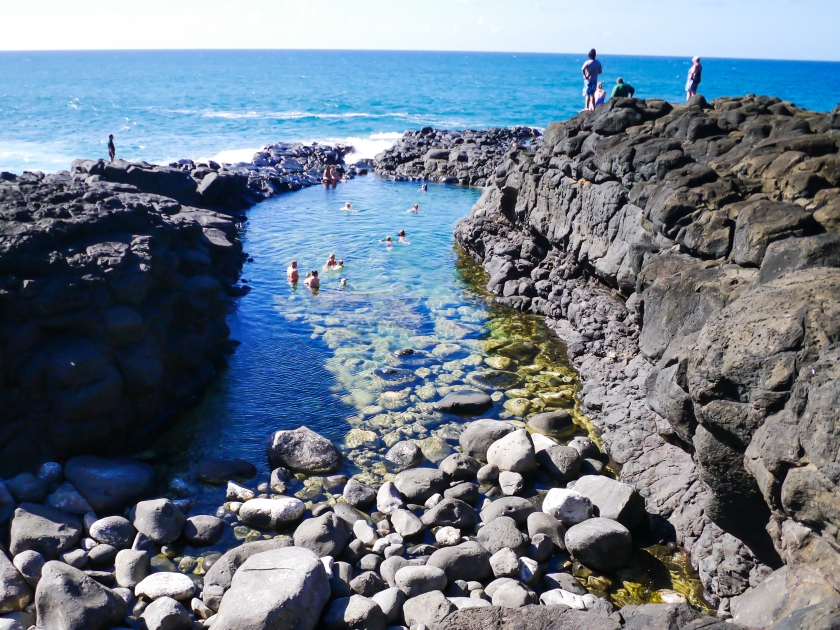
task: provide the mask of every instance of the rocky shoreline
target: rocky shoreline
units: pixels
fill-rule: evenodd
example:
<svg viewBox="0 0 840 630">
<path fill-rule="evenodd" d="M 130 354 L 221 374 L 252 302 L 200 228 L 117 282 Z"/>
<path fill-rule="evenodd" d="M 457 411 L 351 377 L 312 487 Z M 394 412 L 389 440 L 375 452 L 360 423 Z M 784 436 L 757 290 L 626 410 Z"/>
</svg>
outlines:
<svg viewBox="0 0 840 630">
<path fill-rule="evenodd" d="M 838 594 L 836 455 L 840 444 L 830 415 L 836 413 L 840 243 L 837 231 L 840 214 L 840 110 L 820 115 L 771 98 L 720 99 L 709 105 L 699 96 L 686 107 L 659 102 L 616 98 L 603 108 L 548 127 L 541 142 L 511 151 L 469 216 L 456 227 L 456 239 L 493 276 L 488 286 L 504 304 L 546 315 L 564 340 L 585 384 L 580 395 L 612 458 L 622 465 L 621 478 L 643 493 L 649 511 L 668 519 L 722 613 L 749 625 L 769 625 L 806 602 L 831 608 Z"/>
</svg>

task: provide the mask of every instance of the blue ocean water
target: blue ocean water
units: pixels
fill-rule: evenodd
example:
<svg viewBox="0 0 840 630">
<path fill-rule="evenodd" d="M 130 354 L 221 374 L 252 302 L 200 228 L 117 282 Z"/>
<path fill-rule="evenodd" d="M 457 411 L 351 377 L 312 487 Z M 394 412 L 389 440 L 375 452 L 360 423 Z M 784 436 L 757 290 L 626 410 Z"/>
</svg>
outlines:
<svg viewBox="0 0 840 630">
<path fill-rule="evenodd" d="M 184 157 L 217 157 L 230 162 L 249 156 L 255 148 L 281 140 L 338 140 L 356 144 L 360 156 L 371 157 L 404 131 L 427 125 L 454 128 L 520 125 L 542 126 L 573 115 L 582 107 L 580 67 L 585 55 L 484 53 L 327 51 L 108 51 L 104 52 L 0 52 L 0 171 L 64 170 L 75 157 L 105 157 L 108 133 L 115 134 L 119 157 L 160 163 Z M 774 95 L 811 109 L 827 111 L 840 103 L 840 63 L 706 59 L 701 93 L 708 97 L 753 93 Z M 637 88 L 637 96 L 681 101 L 690 60 L 683 58 L 602 56 L 608 86 L 620 75 Z"/>
</svg>

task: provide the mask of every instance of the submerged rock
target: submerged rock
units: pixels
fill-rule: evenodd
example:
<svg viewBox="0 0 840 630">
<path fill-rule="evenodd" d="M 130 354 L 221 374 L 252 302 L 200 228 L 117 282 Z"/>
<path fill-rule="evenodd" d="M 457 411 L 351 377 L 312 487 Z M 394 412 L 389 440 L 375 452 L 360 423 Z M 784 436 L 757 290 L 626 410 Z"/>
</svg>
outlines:
<svg viewBox="0 0 840 630">
<path fill-rule="evenodd" d="M 335 472 L 342 466 L 343 458 L 333 443 L 304 426 L 294 430 L 277 431 L 270 438 L 268 448 L 268 456 L 273 468 L 282 466 L 298 472 L 310 474 L 319 474 Z"/>
<path fill-rule="evenodd" d="M 434 404 L 435 409 L 441 412 L 469 416 L 481 414 L 493 407 L 493 401 L 489 395 L 483 392 L 469 391 L 457 391 L 448 394 Z"/>
</svg>

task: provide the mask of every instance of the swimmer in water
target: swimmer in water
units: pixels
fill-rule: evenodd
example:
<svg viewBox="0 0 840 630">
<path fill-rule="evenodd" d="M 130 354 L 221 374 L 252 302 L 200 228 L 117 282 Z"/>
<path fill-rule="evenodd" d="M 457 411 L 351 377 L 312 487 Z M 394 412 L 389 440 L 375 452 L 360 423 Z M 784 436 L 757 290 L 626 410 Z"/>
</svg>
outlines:
<svg viewBox="0 0 840 630">
<path fill-rule="evenodd" d="M 317 289 L 320 285 L 320 281 L 318 277 L 318 270 L 313 270 L 308 274 L 304 284 L 312 289 Z"/>
<path fill-rule="evenodd" d="M 428 188 L 428 187 L 427 183 L 423 183 L 421 186 L 420 190 L 423 192 L 426 192 Z"/>
<path fill-rule="evenodd" d="M 393 243 L 391 238 L 392 237 L 388 236 L 383 240 L 378 241 L 381 242 L 385 244 L 388 249 L 389 247 L 389 249 L 393 247 Z"/>
<path fill-rule="evenodd" d="M 336 268 L 338 270 L 343 270 L 344 268 L 344 260 L 342 259 L 340 260 L 339 260 L 337 265 Z"/>
<path fill-rule="evenodd" d="M 404 245 L 408 245 L 411 243 L 406 239 L 406 235 L 405 230 L 400 230 L 399 235 L 399 243 Z"/>
<path fill-rule="evenodd" d="M 350 202 L 346 202 L 344 206 L 340 209 L 343 211 L 350 212 L 356 212 L 357 210 L 353 208 L 352 207 Z"/>
<path fill-rule="evenodd" d="M 347 282 L 346 278 L 341 278 L 340 283 L 340 287 L 345 287 L 347 286 Z"/>
<path fill-rule="evenodd" d="M 331 270 L 337 267 L 338 265 L 337 260 L 336 262 L 335 254 L 330 254 L 328 259 L 324 266 L 325 270 Z"/>
<path fill-rule="evenodd" d="M 418 203 L 414 203 L 412 208 L 407 211 L 407 212 L 412 213 L 419 213 L 419 205 Z"/>
<path fill-rule="evenodd" d="M 297 261 L 293 260 L 290 265 L 287 269 L 287 279 L 294 284 L 298 282 L 299 278 L 299 273 L 297 267 Z"/>
</svg>

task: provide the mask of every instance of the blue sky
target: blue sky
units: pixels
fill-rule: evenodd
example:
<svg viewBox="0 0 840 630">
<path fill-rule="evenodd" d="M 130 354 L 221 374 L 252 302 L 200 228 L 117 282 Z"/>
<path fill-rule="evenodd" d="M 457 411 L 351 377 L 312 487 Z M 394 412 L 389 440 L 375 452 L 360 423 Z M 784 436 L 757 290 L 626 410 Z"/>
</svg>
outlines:
<svg viewBox="0 0 840 630">
<path fill-rule="evenodd" d="M 70 0 L 12 0 L 3 7 L 4 27 L 0 50 L 279 48 L 507 51 L 559 53 L 580 52 L 595 46 L 604 54 L 620 54 L 826 60 L 840 61 L 840 0 L 545 0 L 246 0 L 203 0 L 197 3 L 174 0 Z"/>
</svg>

